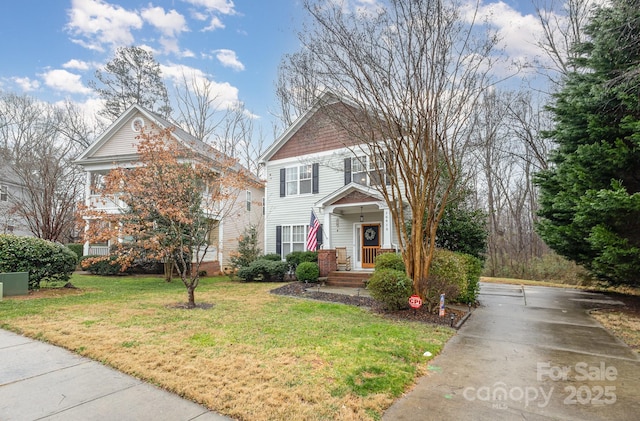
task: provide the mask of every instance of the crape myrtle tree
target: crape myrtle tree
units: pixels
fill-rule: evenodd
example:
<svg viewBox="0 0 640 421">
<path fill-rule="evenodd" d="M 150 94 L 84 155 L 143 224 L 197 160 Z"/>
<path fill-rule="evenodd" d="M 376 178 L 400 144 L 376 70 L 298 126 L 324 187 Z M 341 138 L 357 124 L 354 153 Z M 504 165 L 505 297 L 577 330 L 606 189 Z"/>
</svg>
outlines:
<svg viewBox="0 0 640 421">
<path fill-rule="evenodd" d="M 616 283 L 638 285 L 640 280 L 640 109 L 640 9 L 637 1 L 614 0 L 597 8 L 585 28 L 586 40 L 575 45 L 575 71 L 568 73 L 562 90 L 555 95 L 555 101 L 551 106 L 556 125 L 548 134 L 558 145 L 552 156 L 549 169 L 540 173 L 537 181 L 541 191 L 541 220 L 538 230 L 545 242 L 558 253 L 585 267 L 601 279 Z"/>
<path fill-rule="evenodd" d="M 279 68 L 289 73 L 278 79 L 280 84 L 289 85 L 293 97 L 285 106 L 305 105 L 307 96 L 299 94 L 296 81 L 308 80 L 309 76 L 299 72 L 312 72 L 312 88 L 318 87 L 336 93 L 342 106 L 325 106 L 325 111 L 336 125 L 348 133 L 354 144 L 345 146 L 351 148 L 355 156 L 368 156 L 371 172 L 388 181 L 372 186 L 379 190 L 390 210 L 408 275 L 412 279 L 414 292 L 420 294 L 421 287 L 427 279 L 436 244 L 437 228 L 456 185 L 463 179 L 462 157 L 469 145 L 473 129 L 472 110 L 489 83 L 489 75 L 497 57 L 494 53 L 497 40 L 478 23 L 474 6 L 464 8 L 455 2 L 435 0 L 389 0 L 377 3 L 375 8 L 349 8 L 349 3 L 304 0 L 304 7 L 310 18 L 310 23 L 300 35 L 302 51 L 284 58 L 287 63 Z M 283 101 L 283 90 L 278 89 L 279 97 Z"/>
<path fill-rule="evenodd" d="M 139 161 L 135 164 L 113 169 L 105 176 L 104 185 L 100 194 L 106 200 L 115 197 L 126 205 L 116 214 L 92 208 L 84 208 L 80 215 L 89 222 L 84 240 L 91 242 L 104 242 L 119 238 L 111 253 L 124 270 L 141 257 L 173 262 L 173 266 L 187 290 L 189 308 L 196 307 L 194 293 L 199 283 L 199 269 L 207 252 L 211 235 L 221 220 L 237 211 L 236 204 L 239 193 L 245 191 L 254 179 L 232 159 L 203 144 L 191 145 L 176 142 L 172 136 L 172 129 L 153 128 L 137 136 Z"/>
<path fill-rule="evenodd" d="M 99 96 L 104 102 L 104 108 L 99 114 L 111 121 L 115 121 L 127 109 L 133 104 L 137 104 L 164 117 L 168 117 L 171 111 L 167 89 L 163 80 L 159 64 L 155 59 L 150 51 L 138 46 L 130 46 L 128 47 L 119 47 L 115 52 L 113 59 L 106 64 L 103 69 L 99 69 L 95 73 L 96 80 L 89 81 L 89 86 L 96 91 Z"/>
</svg>

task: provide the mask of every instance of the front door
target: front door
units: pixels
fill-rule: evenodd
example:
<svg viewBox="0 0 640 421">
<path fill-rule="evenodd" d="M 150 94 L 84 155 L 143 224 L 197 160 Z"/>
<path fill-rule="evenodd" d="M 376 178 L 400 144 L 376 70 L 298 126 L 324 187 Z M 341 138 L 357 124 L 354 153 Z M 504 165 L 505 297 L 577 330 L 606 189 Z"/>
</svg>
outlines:
<svg viewBox="0 0 640 421">
<path fill-rule="evenodd" d="M 361 229 L 362 235 L 361 243 L 362 245 L 362 268 L 374 268 L 375 258 L 380 248 L 380 224 L 363 224 Z"/>
</svg>

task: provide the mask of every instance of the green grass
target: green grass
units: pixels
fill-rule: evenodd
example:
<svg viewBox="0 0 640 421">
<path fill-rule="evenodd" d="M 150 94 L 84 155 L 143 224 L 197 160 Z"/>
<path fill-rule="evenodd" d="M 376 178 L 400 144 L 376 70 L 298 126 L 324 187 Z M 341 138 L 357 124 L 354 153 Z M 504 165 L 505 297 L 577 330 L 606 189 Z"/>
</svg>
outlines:
<svg viewBox="0 0 640 421">
<path fill-rule="evenodd" d="M 0 326 L 60 345 L 106 363 L 200 402 L 219 412 L 241 419 L 335 419 L 344 417 L 344 411 L 348 411 L 350 419 L 377 419 L 388 406 L 427 371 L 428 358 L 422 356 L 426 350 L 436 355 L 454 331 L 421 323 L 389 320 L 358 307 L 278 296 L 269 293 L 277 284 L 231 282 L 221 278 L 204 278 L 196 291 L 196 303 L 209 303 L 212 308 L 191 310 L 176 308 L 175 304 L 187 302 L 186 289 L 179 281 L 168 283 L 157 277 L 103 277 L 74 275 L 71 282 L 82 290 L 81 294 L 27 299 L 6 299 L 0 303 Z"/>
</svg>

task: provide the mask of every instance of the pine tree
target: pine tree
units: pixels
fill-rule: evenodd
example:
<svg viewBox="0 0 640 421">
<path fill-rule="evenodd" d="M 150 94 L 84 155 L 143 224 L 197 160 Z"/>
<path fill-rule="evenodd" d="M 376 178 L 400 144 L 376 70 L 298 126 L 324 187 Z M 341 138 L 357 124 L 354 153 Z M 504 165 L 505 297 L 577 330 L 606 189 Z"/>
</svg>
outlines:
<svg viewBox="0 0 640 421">
<path fill-rule="evenodd" d="M 545 242 L 558 253 L 584 266 L 599 278 L 613 283 L 638 284 L 640 280 L 640 9 L 638 0 L 614 0 L 596 9 L 585 31 L 588 41 L 577 45 L 576 71 L 568 75 L 563 89 L 555 95 L 555 102 L 551 107 L 556 123 L 555 128 L 547 135 L 557 143 L 557 148 L 551 157 L 552 167 L 538 175 L 537 182 L 541 190 L 541 221 L 537 229 Z"/>
<path fill-rule="evenodd" d="M 103 70 L 97 70 L 95 75 L 100 84 L 95 81 L 90 81 L 90 85 L 105 102 L 105 108 L 99 113 L 114 122 L 128 107 L 134 104 L 140 105 L 165 117 L 169 116 L 171 112 L 167 90 L 161 74 L 160 65 L 154 58 L 153 54 L 143 48 L 135 46 L 117 48 L 113 59 L 106 64 Z"/>
</svg>

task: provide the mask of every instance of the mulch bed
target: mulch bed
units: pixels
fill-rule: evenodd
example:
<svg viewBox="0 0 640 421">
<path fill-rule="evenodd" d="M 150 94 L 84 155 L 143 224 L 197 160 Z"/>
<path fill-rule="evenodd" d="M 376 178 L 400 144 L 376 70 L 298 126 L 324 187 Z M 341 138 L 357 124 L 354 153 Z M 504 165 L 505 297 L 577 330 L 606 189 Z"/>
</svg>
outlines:
<svg viewBox="0 0 640 421">
<path fill-rule="evenodd" d="M 406 310 L 390 311 L 384 309 L 380 303 L 369 297 L 342 294 L 314 291 L 318 284 L 297 282 L 292 282 L 281 287 L 272 290 L 271 293 L 279 295 L 292 296 L 328 302 L 339 303 L 369 308 L 371 311 L 392 319 L 407 320 L 427 323 L 448 326 L 457 326 L 468 312 L 449 308 L 446 309 L 447 314 L 443 317 L 427 311 L 426 306 L 423 306 L 419 309 L 415 310 L 408 308 Z M 451 315 L 455 315 L 452 323 L 451 319 Z"/>
</svg>

